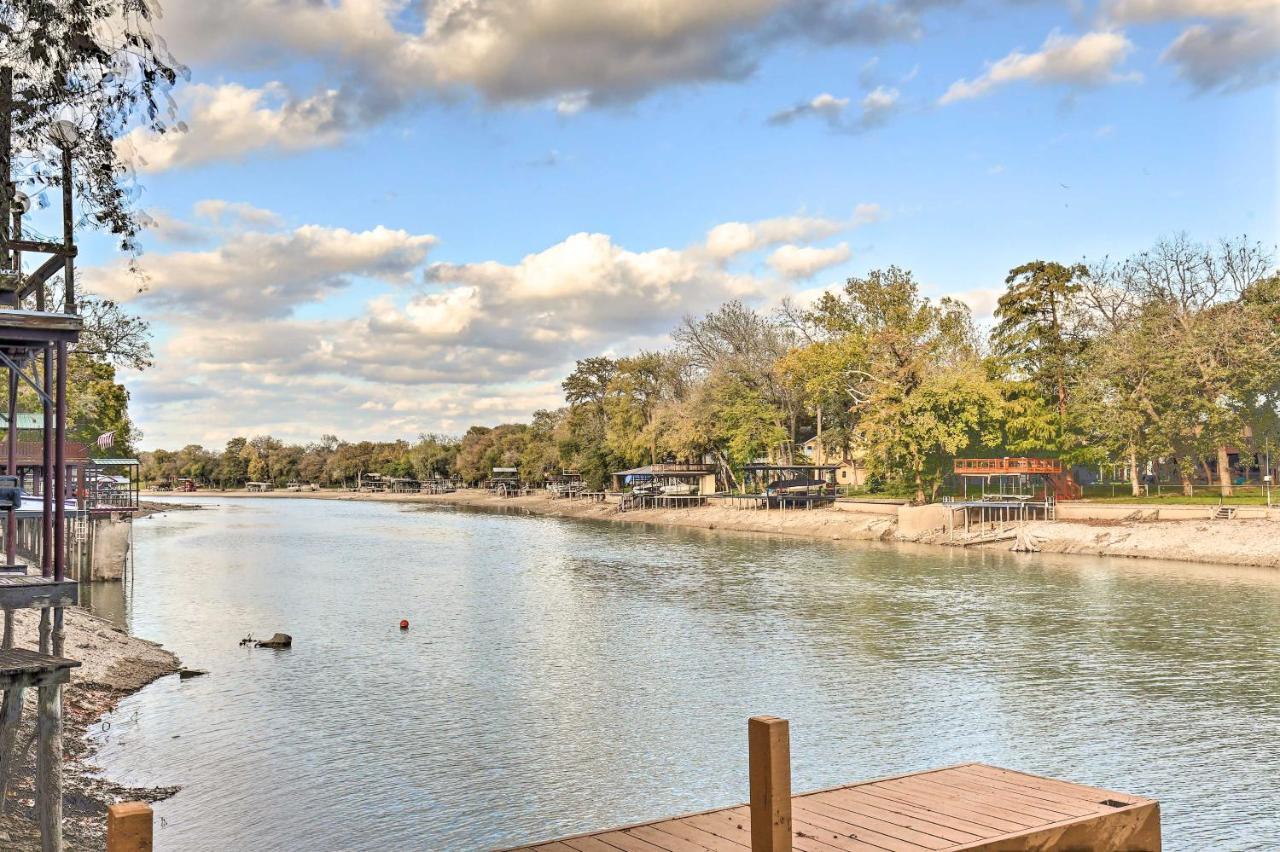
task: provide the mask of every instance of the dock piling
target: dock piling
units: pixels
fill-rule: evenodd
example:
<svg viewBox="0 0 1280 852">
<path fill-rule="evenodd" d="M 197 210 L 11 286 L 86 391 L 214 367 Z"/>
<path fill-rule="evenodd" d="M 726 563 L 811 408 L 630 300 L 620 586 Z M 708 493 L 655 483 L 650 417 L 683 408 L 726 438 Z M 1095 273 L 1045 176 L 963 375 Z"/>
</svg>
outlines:
<svg viewBox="0 0 1280 852">
<path fill-rule="evenodd" d="M 125 802 L 112 805 L 108 808 L 107 827 L 107 852 L 150 852 L 153 848 L 153 812 L 151 807 L 143 802 Z"/>
<path fill-rule="evenodd" d="M 791 782 L 788 721 L 771 716 L 759 716 L 748 719 L 751 852 L 792 852 Z"/>
</svg>

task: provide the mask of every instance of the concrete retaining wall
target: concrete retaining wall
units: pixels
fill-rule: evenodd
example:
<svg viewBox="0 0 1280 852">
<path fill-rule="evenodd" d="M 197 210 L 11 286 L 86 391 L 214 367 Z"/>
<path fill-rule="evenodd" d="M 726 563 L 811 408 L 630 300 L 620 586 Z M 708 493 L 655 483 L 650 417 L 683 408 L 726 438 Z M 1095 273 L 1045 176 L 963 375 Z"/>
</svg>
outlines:
<svg viewBox="0 0 1280 852">
<path fill-rule="evenodd" d="M 132 518 L 128 516 L 109 516 L 93 518 L 94 529 L 92 533 L 91 580 L 119 580 L 123 578 L 131 545 Z"/>
<path fill-rule="evenodd" d="M 897 503 L 874 501 L 865 501 L 846 499 L 837 499 L 833 505 L 836 510 L 865 514 L 872 514 L 890 516 L 896 516 L 902 505 Z"/>
<path fill-rule="evenodd" d="M 930 504 L 922 506 L 896 506 L 898 527 L 897 536 L 907 538 L 946 529 L 951 508 L 942 504 Z"/>
</svg>

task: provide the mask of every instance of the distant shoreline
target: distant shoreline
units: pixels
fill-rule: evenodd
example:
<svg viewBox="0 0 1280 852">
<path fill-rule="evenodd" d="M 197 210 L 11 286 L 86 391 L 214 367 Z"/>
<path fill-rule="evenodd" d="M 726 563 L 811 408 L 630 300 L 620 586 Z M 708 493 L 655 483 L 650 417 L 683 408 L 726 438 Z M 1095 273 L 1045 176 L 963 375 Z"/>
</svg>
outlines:
<svg viewBox="0 0 1280 852">
<path fill-rule="evenodd" d="M 199 491 L 193 495 L 219 498 L 312 499 L 467 507 L 495 511 L 519 511 L 542 516 L 648 524 L 746 533 L 795 536 L 817 540 L 911 542 L 953 547 L 957 545 L 944 531 L 907 535 L 899 530 L 896 515 L 886 513 L 886 504 L 842 504 L 841 509 L 771 511 L 739 510 L 726 506 L 706 506 L 689 509 L 650 509 L 619 512 L 616 504 L 552 498 L 547 492 L 505 499 L 476 488 L 445 494 L 398 494 L 338 491 L 295 492 Z M 1023 529 L 1039 552 L 1169 560 L 1195 563 L 1280 568 L 1280 512 L 1268 518 L 1221 520 L 1194 518 L 1179 520 L 1149 520 L 1154 507 L 1125 506 L 1118 515 L 1113 507 L 1108 519 L 1040 521 L 1028 522 Z M 189 492 L 144 492 L 145 497 L 171 499 L 179 503 Z M 1006 540 L 969 546 L 1008 551 L 1013 542 Z"/>
</svg>

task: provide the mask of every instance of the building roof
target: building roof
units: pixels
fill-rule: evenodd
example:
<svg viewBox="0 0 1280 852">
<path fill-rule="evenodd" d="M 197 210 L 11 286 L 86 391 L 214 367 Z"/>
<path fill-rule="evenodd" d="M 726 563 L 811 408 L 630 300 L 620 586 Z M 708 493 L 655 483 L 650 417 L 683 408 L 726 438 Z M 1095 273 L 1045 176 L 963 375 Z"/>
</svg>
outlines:
<svg viewBox="0 0 1280 852">
<path fill-rule="evenodd" d="M 17 428 L 20 430 L 41 430 L 43 427 L 43 413 L 22 412 L 17 413 Z M 8 428 L 8 419 L 7 412 L 0 412 L 0 428 Z"/>
<path fill-rule="evenodd" d="M 98 458 L 92 460 L 94 464 L 100 467 L 115 466 L 140 466 L 140 460 L 133 458 Z"/>
<path fill-rule="evenodd" d="M 830 471 L 837 470 L 841 465 L 835 464 L 818 465 L 798 463 L 790 464 L 750 463 L 743 466 L 745 470 L 754 471 L 798 471 L 802 470 L 821 471 Z"/>
<path fill-rule="evenodd" d="M 613 472 L 614 476 L 639 475 L 708 475 L 714 473 L 714 466 L 702 464 L 682 464 L 664 463 L 666 464 L 648 465 L 628 470 Z"/>
</svg>

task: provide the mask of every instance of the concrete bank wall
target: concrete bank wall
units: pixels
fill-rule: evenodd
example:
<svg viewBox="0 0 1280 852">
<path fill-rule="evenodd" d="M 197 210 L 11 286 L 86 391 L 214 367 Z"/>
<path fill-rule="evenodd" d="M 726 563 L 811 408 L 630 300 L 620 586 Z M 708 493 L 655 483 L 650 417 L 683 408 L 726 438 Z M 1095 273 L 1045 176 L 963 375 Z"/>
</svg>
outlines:
<svg viewBox="0 0 1280 852">
<path fill-rule="evenodd" d="M 836 510 L 864 514 L 871 514 L 889 516 L 897 516 L 900 509 L 904 507 L 898 503 L 874 501 L 864 501 L 845 499 L 837 499 L 833 505 Z"/>
<path fill-rule="evenodd" d="M 131 546 L 132 518 L 126 514 L 95 517 L 92 522 L 94 526 L 91 534 L 90 571 L 90 580 L 119 580 L 123 578 Z"/>
</svg>

